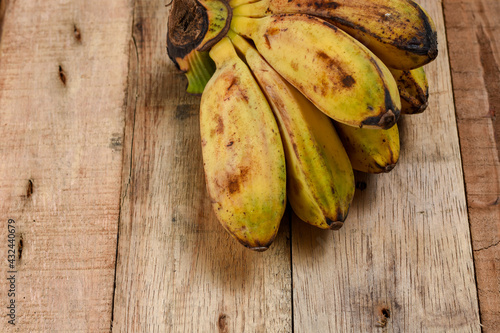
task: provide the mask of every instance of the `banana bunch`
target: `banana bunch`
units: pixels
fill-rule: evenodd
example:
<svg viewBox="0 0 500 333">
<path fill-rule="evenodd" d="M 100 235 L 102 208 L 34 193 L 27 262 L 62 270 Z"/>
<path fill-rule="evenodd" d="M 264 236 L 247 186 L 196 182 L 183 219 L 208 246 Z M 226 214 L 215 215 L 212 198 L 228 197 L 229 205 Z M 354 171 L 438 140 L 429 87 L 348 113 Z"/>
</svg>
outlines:
<svg viewBox="0 0 500 333">
<path fill-rule="evenodd" d="M 298 217 L 309 224 L 325 229 L 339 229 L 346 219 L 355 191 L 354 170 L 370 173 L 379 173 L 391 171 L 398 161 L 400 148 L 397 121 L 401 114 L 423 113 L 428 101 L 428 86 L 423 66 L 437 57 L 437 36 L 435 26 L 426 12 L 412 0 L 354 0 L 344 1 L 320 0 L 174 0 L 170 14 L 167 41 L 167 52 L 176 65 L 188 78 L 187 92 L 202 93 L 200 105 L 200 126 L 203 160 L 207 188 L 216 216 L 226 230 L 244 246 L 257 251 L 266 250 L 275 238 L 288 201 Z"/>
</svg>

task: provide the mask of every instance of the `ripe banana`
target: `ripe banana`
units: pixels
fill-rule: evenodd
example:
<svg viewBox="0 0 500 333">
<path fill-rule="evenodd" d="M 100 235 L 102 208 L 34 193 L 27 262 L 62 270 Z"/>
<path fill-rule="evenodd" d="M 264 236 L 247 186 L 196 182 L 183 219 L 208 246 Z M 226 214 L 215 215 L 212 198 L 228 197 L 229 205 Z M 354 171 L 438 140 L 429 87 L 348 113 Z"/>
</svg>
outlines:
<svg viewBox="0 0 500 333">
<path fill-rule="evenodd" d="M 200 109 L 200 131 L 207 190 L 216 216 L 226 230 L 246 247 L 258 251 L 267 249 L 276 236 L 285 208 L 287 196 L 294 211 L 303 220 L 322 229 L 339 229 L 346 218 L 354 193 L 353 169 L 370 173 L 389 172 L 399 160 L 399 134 L 396 122 L 401 113 L 421 113 L 427 105 L 428 87 L 423 65 L 437 57 L 437 36 L 434 24 L 425 11 L 411 0 L 173 0 L 168 25 L 167 46 L 168 54 L 178 68 L 184 71 L 189 81 L 188 92 L 202 93 Z"/>
<path fill-rule="evenodd" d="M 207 84 L 202 96 L 200 110 L 200 127 L 204 167 L 208 192 L 216 215 L 226 230 L 246 247 L 259 251 L 266 250 L 275 237 L 286 206 L 286 175 L 284 153 L 278 127 L 266 99 L 248 68 L 238 56 L 228 37 L 225 37 L 210 50 L 210 55 L 217 65 L 217 71 Z"/>
<path fill-rule="evenodd" d="M 259 18 L 233 17 L 230 28 L 237 33 L 253 40 L 259 52 L 274 69 L 301 92 L 328 116 L 340 122 L 353 126 L 361 127 L 388 128 L 393 126 L 399 117 L 401 104 L 395 80 L 387 67 L 364 46 L 342 31 L 324 20 L 307 15 L 295 14 L 297 15 L 276 15 Z"/>
<path fill-rule="evenodd" d="M 397 83 L 402 103 L 402 108 L 401 112 L 405 114 L 414 114 L 423 112 L 426 108 L 428 104 L 428 99 L 429 95 L 427 78 L 423 67 L 422 67 L 409 71 L 403 71 L 394 69 L 390 69 Z"/>
<path fill-rule="evenodd" d="M 394 168 L 399 158 L 400 145 L 398 128 L 396 124 L 391 128 L 386 130 L 357 128 L 334 122 L 335 126 L 345 148 L 351 162 L 353 169 L 368 173 L 377 173 L 388 172 Z"/>
<path fill-rule="evenodd" d="M 240 36 L 230 31 L 228 35 L 232 40 L 237 49 L 244 55 L 247 63 L 267 98 L 277 119 L 284 145 L 287 164 L 287 195 L 293 209 L 299 218 L 308 223 L 324 229 L 337 229 L 341 227 L 346 217 L 354 194 L 355 186 L 353 172 L 348 157 L 331 121 L 299 92 L 289 84 L 267 63 L 253 47 Z"/>
<path fill-rule="evenodd" d="M 411 69 L 420 67 L 436 58 L 438 52 L 437 47 L 437 35 L 435 25 L 427 13 L 416 2 L 409 0 L 351 0 L 347 1 L 325 0 L 262 0 L 258 1 L 242 0 L 233 0 L 230 4 L 234 9 L 232 13 L 236 16 L 259 17 L 275 14 L 308 14 L 323 18 L 331 22 L 360 41 L 390 67 L 402 69 Z"/>
</svg>

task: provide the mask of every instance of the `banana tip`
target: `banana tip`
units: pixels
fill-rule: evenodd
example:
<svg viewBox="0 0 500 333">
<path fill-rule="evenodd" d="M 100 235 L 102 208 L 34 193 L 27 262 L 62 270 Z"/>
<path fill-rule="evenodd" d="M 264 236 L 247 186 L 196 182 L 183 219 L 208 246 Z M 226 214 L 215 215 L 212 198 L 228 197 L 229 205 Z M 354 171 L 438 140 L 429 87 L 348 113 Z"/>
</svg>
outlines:
<svg viewBox="0 0 500 333">
<path fill-rule="evenodd" d="M 380 128 L 387 129 L 391 127 L 396 123 L 397 119 L 398 118 L 393 110 L 389 110 L 379 118 L 381 119 L 380 120 L 378 124 Z"/>
<path fill-rule="evenodd" d="M 344 224 L 343 220 L 346 218 L 344 216 L 340 216 L 335 220 L 333 220 L 327 217 L 326 220 L 326 222 L 329 227 L 329 229 L 333 230 L 337 230 L 341 228 Z"/>
<path fill-rule="evenodd" d="M 390 109 L 381 115 L 377 116 L 369 117 L 362 121 L 360 127 L 366 126 L 376 128 L 388 129 L 395 125 L 398 119 L 400 114 L 400 110 L 395 108 L 394 110 Z"/>
<path fill-rule="evenodd" d="M 421 105 L 418 111 L 418 113 L 422 113 L 427 107 L 428 106 L 428 102 L 425 102 L 425 103 Z"/>
<path fill-rule="evenodd" d="M 261 252 L 265 251 L 270 247 L 261 246 L 257 246 L 259 247 L 248 247 L 249 249 L 257 252 Z"/>
<path fill-rule="evenodd" d="M 433 60 L 438 56 L 438 47 L 437 36 L 437 32 L 433 31 L 430 35 L 430 40 L 429 42 L 430 46 L 427 54 L 430 59 Z"/>
<path fill-rule="evenodd" d="M 389 164 L 385 166 L 384 171 L 385 172 L 389 172 L 396 166 L 395 162 L 394 164 Z"/>
</svg>

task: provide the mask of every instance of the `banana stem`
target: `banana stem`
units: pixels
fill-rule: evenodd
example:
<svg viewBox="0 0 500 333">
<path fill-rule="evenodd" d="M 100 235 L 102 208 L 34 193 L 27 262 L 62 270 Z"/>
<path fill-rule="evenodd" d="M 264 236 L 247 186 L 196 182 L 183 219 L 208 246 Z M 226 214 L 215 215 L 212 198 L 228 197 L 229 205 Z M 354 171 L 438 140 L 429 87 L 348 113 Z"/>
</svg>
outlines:
<svg viewBox="0 0 500 333">
<path fill-rule="evenodd" d="M 215 72 L 215 65 L 207 52 L 192 51 L 185 59 L 187 63 L 182 65 L 187 68 L 186 76 L 188 80 L 188 86 L 186 91 L 189 93 L 198 94 L 202 93 L 207 83 Z"/>
<path fill-rule="evenodd" d="M 210 51 L 210 56 L 215 63 L 218 68 L 222 67 L 224 63 L 238 57 L 234 48 L 229 38 L 224 36 L 216 45 L 214 45 Z"/>
<path fill-rule="evenodd" d="M 252 49 L 252 46 L 242 37 L 231 30 L 230 29 L 227 35 L 231 40 L 233 44 L 239 51 L 245 55 L 246 55 L 249 49 Z"/>
<path fill-rule="evenodd" d="M 232 21 L 231 22 L 231 29 L 240 35 L 253 39 L 253 35 L 258 32 L 258 19 L 239 16 L 237 17 L 233 17 Z"/>
<path fill-rule="evenodd" d="M 244 4 L 238 7 L 233 9 L 233 16 L 258 17 L 262 17 L 270 14 L 273 12 L 270 8 L 270 0 L 261 0 L 261 1 Z"/>
<path fill-rule="evenodd" d="M 242 5 L 255 2 L 260 0 L 230 0 L 229 3 L 229 5 L 233 8 L 235 8 L 241 5 Z"/>
</svg>

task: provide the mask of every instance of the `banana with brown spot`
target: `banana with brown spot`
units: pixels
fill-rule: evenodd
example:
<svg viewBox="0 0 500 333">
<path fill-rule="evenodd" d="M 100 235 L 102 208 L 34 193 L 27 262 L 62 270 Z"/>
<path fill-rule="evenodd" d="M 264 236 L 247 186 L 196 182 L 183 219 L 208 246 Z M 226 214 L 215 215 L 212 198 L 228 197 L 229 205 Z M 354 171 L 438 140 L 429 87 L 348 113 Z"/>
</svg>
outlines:
<svg viewBox="0 0 500 333">
<path fill-rule="evenodd" d="M 258 50 L 271 66 L 329 117 L 346 124 L 359 127 L 390 128 L 399 118 L 401 103 L 395 80 L 387 67 L 365 47 L 347 34 L 324 20 L 306 15 L 297 14 L 295 15 L 276 15 L 259 18 L 233 17 L 230 28 L 237 33 L 253 40 Z"/>
<path fill-rule="evenodd" d="M 278 122 L 285 151 L 287 167 L 287 195 L 293 209 L 297 216 L 306 222 L 323 229 L 340 229 L 348 213 L 355 189 L 354 177 L 349 159 L 330 119 L 319 110 L 299 92 L 278 74 L 260 55 L 253 47 L 240 36 L 230 31 L 228 34 L 236 47 L 245 57 L 247 63 L 259 83 L 271 106 Z"/>
<path fill-rule="evenodd" d="M 437 34 L 435 26 L 432 20 L 425 10 L 415 2 L 410 0 L 350 0 L 346 1 L 330 0 L 264 0 L 258 1 L 242 0 L 234 1 L 232 5 L 237 5 L 233 12 L 234 16 L 260 17 L 275 14 L 292 14 L 299 13 L 317 16 L 328 20 L 357 39 L 365 45 L 389 66 L 393 68 L 406 69 L 412 69 L 423 66 L 437 57 Z"/>
<path fill-rule="evenodd" d="M 396 124 L 391 128 L 386 130 L 378 129 L 371 129 L 357 128 L 334 122 L 336 128 L 345 148 L 351 162 L 353 169 L 368 173 L 381 173 L 391 171 L 395 166 L 399 158 L 400 147 L 399 132 Z"/>
<path fill-rule="evenodd" d="M 228 38 L 225 37 L 211 49 L 210 54 L 218 69 L 207 84 L 202 96 L 200 111 L 200 126 L 203 158 L 207 189 L 217 218 L 228 232 L 248 248 L 259 251 L 267 249 L 275 237 L 286 206 L 286 171 L 283 147 L 275 119 L 266 99 L 248 68 L 238 56 Z"/>
<path fill-rule="evenodd" d="M 421 67 L 413 70 L 406 71 L 391 69 L 390 70 L 396 80 L 401 98 L 402 106 L 401 112 L 404 114 L 414 114 L 421 113 L 428 107 L 429 89 L 426 74 L 423 67 Z"/>
</svg>

